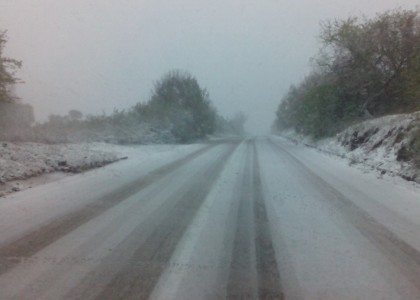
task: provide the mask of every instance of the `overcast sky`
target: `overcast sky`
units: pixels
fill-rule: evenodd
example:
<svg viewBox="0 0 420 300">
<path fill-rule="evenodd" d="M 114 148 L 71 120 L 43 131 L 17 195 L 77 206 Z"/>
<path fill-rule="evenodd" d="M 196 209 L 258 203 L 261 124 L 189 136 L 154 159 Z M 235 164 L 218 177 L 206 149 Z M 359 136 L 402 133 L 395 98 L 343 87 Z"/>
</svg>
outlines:
<svg viewBox="0 0 420 300">
<path fill-rule="evenodd" d="M 215 106 L 222 115 L 228 116 L 240 110 L 249 115 L 248 128 L 255 133 L 267 132 L 274 118 L 274 113 L 282 96 L 288 89 L 289 85 L 302 79 L 309 70 L 309 59 L 318 51 L 319 22 L 328 19 L 364 14 L 371 16 L 378 12 L 398 7 L 414 9 L 417 0 L 205 0 L 43 0 L 0 0 L 0 29 L 8 29 L 9 40 L 6 51 L 7 55 L 22 60 L 24 65 L 18 76 L 26 82 L 18 86 L 17 93 L 24 101 L 33 105 L 38 120 L 44 120 L 51 113 L 65 114 L 69 109 L 77 109 L 86 114 L 93 113 L 110 112 L 115 108 L 127 108 L 139 101 L 148 101 L 154 81 L 171 69 L 187 70 L 194 75 L 202 86 L 207 88 Z"/>
</svg>

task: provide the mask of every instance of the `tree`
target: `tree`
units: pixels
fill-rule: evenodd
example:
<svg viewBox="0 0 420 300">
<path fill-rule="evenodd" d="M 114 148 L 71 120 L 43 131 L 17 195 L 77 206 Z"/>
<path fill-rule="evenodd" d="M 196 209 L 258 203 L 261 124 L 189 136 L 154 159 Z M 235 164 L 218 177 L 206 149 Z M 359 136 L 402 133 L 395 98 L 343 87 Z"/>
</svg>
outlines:
<svg viewBox="0 0 420 300">
<path fill-rule="evenodd" d="M 229 121 L 229 122 L 235 133 L 239 135 L 244 135 L 245 133 L 245 124 L 247 120 L 247 119 L 246 115 L 242 112 L 237 112 Z"/>
<path fill-rule="evenodd" d="M 4 48 L 7 41 L 6 31 L 0 31 L 0 102 L 12 102 L 15 98 L 11 92 L 11 87 L 19 81 L 15 76 L 16 71 L 21 67 L 22 63 L 17 60 L 5 57 L 4 56 Z"/>
<path fill-rule="evenodd" d="M 83 113 L 77 110 L 70 110 L 68 113 L 68 114 L 70 121 L 80 121 L 83 117 Z"/>
<path fill-rule="evenodd" d="M 14 96 L 12 91 L 15 85 L 19 80 L 15 76 L 16 71 L 21 67 L 21 62 L 4 56 L 4 49 L 7 42 L 6 31 L 0 31 L 0 139 L 7 139 L 22 140 L 30 135 L 30 128 L 34 120 L 33 108 L 29 105 L 20 103 L 15 101 L 18 98 Z"/>
<path fill-rule="evenodd" d="M 349 18 L 345 20 L 336 20 L 324 23 L 321 32 L 321 38 L 323 46 L 317 58 L 315 67 L 311 74 L 302 82 L 295 87 L 291 88 L 281 102 L 276 113 L 275 129 L 283 129 L 292 128 L 301 133 L 310 135 L 317 138 L 333 134 L 350 124 L 361 119 L 387 114 L 409 112 L 420 110 L 420 18 L 417 11 L 395 10 L 378 15 L 372 19 Z"/>
<path fill-rule="evenodd" d="M 149 118 L 153 118 L 153 122 L 158 123 L 169 128 L 175 138 L 180 142 L 187 142 L 201 138 L 214 132 L 215 128 L 216 113 L 211 105 L 208 92 L 200 87 L 196 79 L 187 72 L 173 71 L 165 75 L 156 84 L 150 101 L 148 104 L 148 109 Z M 138 109 L 145 109 L 139 105 Z"/>
<path fill-rule="evenodd" d="M 323 61 L 335 78 L 343 92 L 343 101 L 357 102 L 361 111 L 369 115 L 381 115 L 385 113 L 400 112 L 407 108 L 411 110 L 416 107 L 415 101 L 420 109 L 417 96 L 419 92 L 420 64 L 420 20 L 417 11 L 396 10 L 381 14 L 373 19 L 366 19 L 350 18 L 346 20 L 337 20 L 325 23 L 322 29 L 321 38 L 330 56 Z"/>
</svg>

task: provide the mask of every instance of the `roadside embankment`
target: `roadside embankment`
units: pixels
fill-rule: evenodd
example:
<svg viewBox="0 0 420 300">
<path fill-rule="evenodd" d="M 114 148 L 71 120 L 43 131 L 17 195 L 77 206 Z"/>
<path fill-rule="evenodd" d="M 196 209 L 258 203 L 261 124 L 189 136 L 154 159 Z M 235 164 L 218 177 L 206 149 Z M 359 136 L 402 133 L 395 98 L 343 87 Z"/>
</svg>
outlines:
<svg viewBox="0 0 420 300">
<path fill-rule="evenodd" d="M 92 143 L 94 144 L 56 144 L 52 145 L 37 143 L 22 143 L 0 142 L 0 196 L 11 192 L 20 190 L 24 185 L 22 181 L 42 175 L 49 174 L 56 172 L 67 173 L 79 173 L 91 169 L 103 166 L 121 159 L 119 155 L 104 144 Z"/>
<path fill-rule="evenodd" d="M 291 130 L 287 130 L 280 133 L 280 135 L 296 142 L 303 143 L 308 146 L 316 148 L 324 152 L 340 156 L 349 160 L 351 164 L 358 164 L 377 170 L 382 174 L 397 175 L 402 177 L 406 180 L 420 182 L 420 112 L 416 112 L 409 114 L 390 115 L 365 121 L 351 126 L 333 137 L 319 140 L 314 140 L 306 136 L 302 136 Z"/>
</svg>

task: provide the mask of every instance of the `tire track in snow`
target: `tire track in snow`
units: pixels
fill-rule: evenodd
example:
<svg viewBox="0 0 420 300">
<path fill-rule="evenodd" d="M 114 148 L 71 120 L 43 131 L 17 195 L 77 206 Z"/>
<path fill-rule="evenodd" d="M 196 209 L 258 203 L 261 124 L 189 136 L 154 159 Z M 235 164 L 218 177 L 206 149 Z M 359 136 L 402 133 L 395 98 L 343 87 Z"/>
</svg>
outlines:
<svg viewBox="0 0 420 300">
<path fill-rule="evenodd" d="M 290 158 L 297 168 L 301 169 L 303 174 L 308 177 L 313 184 L 328 197 L 322 198 L 335 207 L 350 224 L 351 224 L 396 266 L 400 269 L 403 274 L 420 290 L 420 251 L 410 245 L 381 223 L 374 218 L 366 211 L 361 208 L 335 188 L 315 173 L 301 162 L 293 155 L 278 144 L 274 142 L 270 138 L 269 143 L 273 149 L 286 155 Z"/>
<path fill-rule="evenodd" d="M 226 292 L 228 299 L 255 299 L 257 296 L 257 279 L 255 261 L 255 246 L 253 238 L 255 234 L 254 230 L 253 217 L 252 173 L 252 157 L 251 153 L 252 149 L 251 141 L 247 141 L 246 148 L 245 165 L 242 177 L 239 196 L 240 197 L 236 222 L 236 229 L 233 242 L 233 246 L 231 255 L 230 272 Z"/>
<path fill-rule="evenodd" d="M 260 170 L 256 145 L 254 140 L 248 142 L 248 150 L 246 162 L 248 164 L 245 171 L 241 193 L 241 200 L 238 213 L 237 226 L 232 254 L 231 267 L 227 289 L 227 298 L 232 299 L 283 299 L 284 296 L 282 292 L 281 281 L 271 236 L 261 183 Z"/>
<path fill-rule="evenodd" d="M 60 217 L 26 234 L 20 238 L 0 248 L 0 275 L 5 273 L 26 258 L 28 258 L 68 233 L 109 209 L 117 205 L 132 195 L 137 193 L 141 190 L 168 174 L 179 168 L 183 165 L 205 153 L 219 144 L 214 143 L 191 153 L 186 156 L 159 168 L 146 175 L 141 177 L 103 197 L 75 211 Z"/>
<path fill-rule="evenodd" d="M 152 225 L 145 226 L 145 224 L 140 225 L 129 237 L 129 243 L 135 242 L 137 237 L 144 236 L 144 230 L 150 229 L 150 233 L 147 238 L 138 245 L 131 257 L 125 259 L 128 261 L 118 270 L 116 274 L 97 295 L 93 295 L 97 299 L 147 299 L 159 279 L 161 274 L 165 269 L 178 242 L 193 219 L 195 215 L 223 169 L 226 162 L 237 148 L 238 144 L 229 147 L 228 151 L 224 153 L 221 157 L 192 182 L 181 192 L 174 195 L 172 199 L 168 199 L 167 204 L 158 209 L 153 215 L 159 218 L 154 220 Z M 91 298 L 92 296 L 88 284 L 84 287 L 78 287 L 79 292 L 73 291 L 68 295 L 73 296 L 76 294 L 81 298 Z M 100 274 L 102 270 L 97 270 L 92 272 L 92 277 L 94 281 L 95 274 Z M 120 249 L 115 249 L 116 253 Z M 124 248 L 123 243 L 120 247 Z"/>
<path fill-rule="evenodd" d="M 272 240 L 267 214 L 262 188 L 257 150 L 255 139 L 253 142 L 253 180 L 254 202 L 254 214 L 256 225 L 256 249 L 257 261 L 258 283 L 258 295 L 260 299 L 285 299 L 282 291 L 280 274 L 279 272 Z"/>
</svg>

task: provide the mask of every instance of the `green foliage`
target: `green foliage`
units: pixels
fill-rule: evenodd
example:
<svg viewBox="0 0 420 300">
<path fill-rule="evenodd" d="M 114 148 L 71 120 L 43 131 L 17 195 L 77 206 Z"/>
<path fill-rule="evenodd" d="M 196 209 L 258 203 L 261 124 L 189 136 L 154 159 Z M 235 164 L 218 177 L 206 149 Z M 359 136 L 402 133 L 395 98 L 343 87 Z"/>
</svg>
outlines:
<svg viewBox="0 0 420 300">
<path fill-rule="evenodd" d="M 333 134 L 347 124 L 363 118 L 394 113 L 410 112 L 420 110 L 420 19 L 416 11 L 396 10 L 379 15 L 373 19 L 366 19 L 350 18 L 346 20 L 337 20 L 324 23 L 322 27 L 321 38 L 323 46 L 317 59 L 316 70 L 299 85 L 292 88 L 283 100 L 279 107 L 275 124 L 277 129 L 292 128 L 315 137 L 321 137 Z"/>
<path fill-rule="evenodd" d="M 15 76 L 17 69 L 21 67 L 21 62 L 3 56 L 3 51 L 7 40 L 5 31 L 0 33 L 0 139 L 13 139 L 17 137 L 36 141 L 51 142 L 106 141 L 120 143 L 178 142 L 183 143 L 194 141 L 205 137 L 216 130 L 216 122 L 220 119 L 210 101 L 208 92 L 200 87 L 196 79 L 191 75 L 185 72 L 175 71 L 170 72 L 157 82 L 149 103 L 139 103 L 127 111 L 120 111 L 116 110 L 110 115 L 89 116 L 85 118 L 80 111 L 72 110 L 66 116 L 50 115 L 47 122 L 33 126 L 34 118 L 32 106 L 15 103 L 11 90 L 18 80 Z"/>
<path fill-rule="evenodd" d="M 338 115 L 343 113 L 340 110 L 342 104 L 336 86 L 326 82 L 308 85 L 303 93 L 295 88 L 291 89 L 286 97 L 282 102 L 277 112 L 277 128 L 295 128 L 298 132 L 316 137 L 320 137 L 332 134 L 337 129 L 338 121 Z"/>
<path fill-rule="evenodd" d="M 196 79 L 187 73 L 174 71 L 167 74 L 159 81 L 155 85 L 153 94 L 149 103 L 150 109 L 149 114 L 156 118 L 160 123 L 169 128 L 176 139 L 180 142 L 187 142 L 205 137 L 206 135 L 214 132 L 215 126 L 216 114 L 210 103 L 208 92 L 200 87 Z"/>
<path fill-rule="evenodd" d="M 116 110 L 110 115 L 87 116 L 85 119 L 80 111 L 71 110 L 66 116 L 51 115 L 47 123 L 35 125 L 34 132 L 37 140 L 52 142 L 103 141 L 123 144 L 132 143 L 182 143 L 194 141 L 214 132 L 216 125 L 216 112 L 211 106 L 208 93 L 200 87 L 195 78 L 188 74 L 175 71 L 169 73 L 156 83 L 150 101 L 146 103 L 139 103 L 127 111 L 121 110 Z"/>
<path fill-rule="evenodd" d="M 3 51 L 7 40 L 6 31 L 0 31 L 0 102 L 9 102 L 15 99 L 11 93 L 10 89 L 19 81 L 15 76 L 15 71 L 21 67 L 21 62 L 10 58 L 4 57 Z"/>
<path fill-rule="evenodd" d="M 0 139 L 7 139 L 22 140 L 27 138 L 29 133 L 28 130 L 34 121 L 34 117 L 33 108 L 27 104 L 22 104 L 18 102 L 16 97 L 13 95 L 12 90 L 15 84 L 19 82 L 15 75 L 16 71 L 21 67 L 21 62 L 10 58 L 5 57 L 3 52 L 7 41 L 6 31 L 0 31 Z"/>
</svg>

